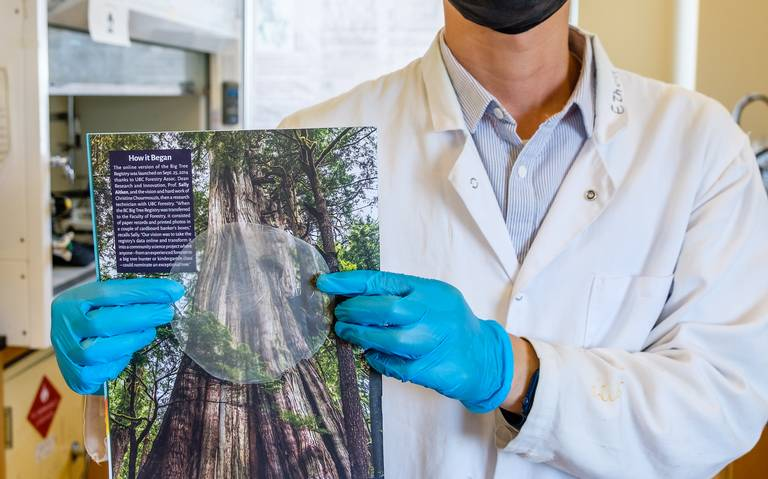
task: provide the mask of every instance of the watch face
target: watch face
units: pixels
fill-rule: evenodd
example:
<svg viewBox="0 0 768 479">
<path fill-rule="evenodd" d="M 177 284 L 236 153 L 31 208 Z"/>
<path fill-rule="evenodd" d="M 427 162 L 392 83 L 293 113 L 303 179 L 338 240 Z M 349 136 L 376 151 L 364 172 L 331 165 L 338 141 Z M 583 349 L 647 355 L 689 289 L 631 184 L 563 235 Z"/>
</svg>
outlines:
<svg viewBox="0 0 768 479">
<path fill-rule="evenodd" d="M 526 416 L 514 413 L 501 409 L 502 415 L 507 423 L 507 425 L 517 432 L 519 432 L 526 420 Z"/>
<path fill-rule="evenodd" d="M 528 390 L 522 404 L 523 408 L 523 416 L 527 417 L 530 412 L 531 408 L 532 408 L 539 377 L 539 370 L 536 370 L 532 376 L 529 383 Z"/>
</svg>

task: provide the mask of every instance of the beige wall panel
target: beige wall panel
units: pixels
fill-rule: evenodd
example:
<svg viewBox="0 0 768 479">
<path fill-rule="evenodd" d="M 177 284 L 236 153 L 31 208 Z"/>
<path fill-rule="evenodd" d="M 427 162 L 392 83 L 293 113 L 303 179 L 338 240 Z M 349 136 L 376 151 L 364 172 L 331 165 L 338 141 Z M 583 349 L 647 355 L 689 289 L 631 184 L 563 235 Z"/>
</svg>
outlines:
<svg viewBox="0 0 768 479">
<path fill-rule="evenodd" d="M 718 100 L 731 110 L 739 99 L 750 92 L 768 93 L 768 4 L 767 0 L 701 0 L 701 18 L 700 22 L 698 87 L 700 91 Z M 762 137 L 768 136 L 768 106 L 764 104 L 757 104 L 749 107 L 745 114 L 744 128 L 753 131 L 754 135 Z"/>
<path fill-rule="evenodd" d="M 674 15 L 674 0 L 580 0 L 580 25 L 583 29 L 598 34 L 613 61 L 617 66 L 646 76 L 669 82 L 672 78 Z"/>
</svg>

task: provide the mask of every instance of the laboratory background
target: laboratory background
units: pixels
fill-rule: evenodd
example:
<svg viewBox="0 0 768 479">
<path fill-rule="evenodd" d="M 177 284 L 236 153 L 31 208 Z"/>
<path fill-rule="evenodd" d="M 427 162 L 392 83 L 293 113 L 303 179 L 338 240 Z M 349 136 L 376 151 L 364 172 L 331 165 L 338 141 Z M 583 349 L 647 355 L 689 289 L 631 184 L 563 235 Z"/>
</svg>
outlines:
<svg viewBox="0 0 768 479">
<path fill-rule="evenodd" d="M 59 372 L 50 342 L 50 307 L 52 299 L 68 289 L 95 279 L 86 135 L 90 133 L 274 128 L 289 113 L 337 95 L 364 81 L 402 67 L 425 53 L 444 20 L 441 0 L 0 0 L 0 400 L 1 478 L 108 478 L 107 467 L 88 458 L 84 421 L 85 399 L 69 390 Z M 572 0 L 571 23 L 599 35 L 616 66 L 704 93 L 722 103 L 750 136 L 768 188 L 768 28 L 768 2 L 761 0 Z M 732 479 L 768 477 L 768 434 L 753 451 L 724 469 L 718 477 Z"/>
</svg>

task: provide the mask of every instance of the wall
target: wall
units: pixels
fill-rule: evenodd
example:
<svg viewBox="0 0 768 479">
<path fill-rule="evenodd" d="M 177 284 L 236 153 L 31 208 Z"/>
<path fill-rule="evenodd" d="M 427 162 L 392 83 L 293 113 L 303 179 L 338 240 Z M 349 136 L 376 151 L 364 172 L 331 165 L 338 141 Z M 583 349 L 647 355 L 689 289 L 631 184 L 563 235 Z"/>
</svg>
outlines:
<svg viewBox="0 0 768 479">
<path fill-rule="evenodd" d="M 698 87 L 700 91 L 719 100 L 730 110 L 742 96 L 751 92 L 768 93 L 768 4 L 767 0 L 701 0 L 701 18 L 700 22 Z M 764 104 L 754 104 L 746 110 L 743 125 L 747 131 L 753 131 L 753 136 L 768 137 L 768 106 Z"/>
<path fill-rule="evenodd" d="M 768 0 L 701 0 L 697 86 L 699 91 L 718 100 L 730 111 L 741 97 L 750 92 L 757 91 L 768 94 L 768 52 L 764 49 L 768 44 L 768 26 L 765 21 L 768 16 Z M 672 81 L 675 0 L 580 0 L 580 26 L 599 35 L 616 65 L 656 79 Z M 768 108 L 763 105 L 753 105 L 746 111 L 744 127 L 756 137 L 768 137 Z"/>
<path fill-rule="evenodd" d="M 253 72 L 245 81 L 246 97 L 250 103 L 246 109 L 246 126 L 264 128 L 275 127 L 282 118 L 295 111 L 339 94 L 362 82 L 402 67 L 425 52 L 443 24 L 442 0 L 256 0 L 252 14 L 246 18 L 247 71 Z"/>
<path fill-rule="evenodd" d="M 673 22 L 674 0 L 580 0 L 580 27 L 598 35 L 616 66 L 647 76 L 665 81 L 672 81 L 673 43 Z"/>
<path fill-rule="evenodd" d="M 402 65 L 425 49 L 442 23 L 440 0 L 428 0 L 415 6 L 406 0 L 398 0 L 394 6 L 368 0 L 350 9 L 344 2 L 299 0 L 257 0 L 256 18 L 251 19 L 253 52 L 248 56 L 254 63 L 254 77 L 247 79 L 255 102 L 248 119 L 251 126 L 270 127 L 287 113 L 341 92 L 365 79 L 372 78 Z M 744 93 L 757 90 L 768 91 L 768 56 L 761 51 L 761 45 L 768 45 L 768 28 L 763 24 L 768 15 L 768 0 L 701 0 L 700 37 L 698 86 L 700 91 L 719 100 L 730 110 Z M 580 27 L 598 34 L 616 66 L 664 81 L 673 81 L 673 56 L 675 0 L 579 0 Z M 756 106 L 748 110 L 747 127 L 768 135 L 768 111 Z M 398 21 L 392 22 L 393 12 L 398 12 Z"/>
</svg>

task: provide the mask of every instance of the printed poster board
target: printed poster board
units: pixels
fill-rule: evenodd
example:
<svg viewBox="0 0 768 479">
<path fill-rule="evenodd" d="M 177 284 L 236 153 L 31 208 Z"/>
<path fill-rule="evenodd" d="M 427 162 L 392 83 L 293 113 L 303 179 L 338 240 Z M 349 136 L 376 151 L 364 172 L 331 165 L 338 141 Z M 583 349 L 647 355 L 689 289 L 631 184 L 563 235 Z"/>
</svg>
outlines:
<svg viewBox="0 0 768 479">
<path fill-rule="evenodd" d="M 261 238 L 246 243 L 249 254 L 261 250 L 258 264 L 280 271 L 279 284 L 261 283 L 249 267 L 237 267 L 254 259 L 212 240 L 233 226 L 269 230 L 274 237 L 294 239 L 331 270 L 379 269 L 379 245 L 377 201 L 376 132 L 374 128 L 333 128 L 329 129 L 204 132 L 171 132 L 89 135 L 88 141 L 99 280 L 168 277 L 184 283 L 188 292 L 176 306 L 174 325 L 161 327 L 154 342 L 133 356 L 123 375 L 108 383 L 110 466 L 113 478 L 342 478 L 383 477 L 381 377 L 367 367 L 360 350 L 336 339 L 328 322 L 320 332 L 306 333 L 306 325 L 292 323 L 318 299 L 301 270 L 306 263 L 292 263 L 296 250 L 268 249 L 281 242 Z M 256 351 L 281 349 L 291 336 L 303 337 L 317 346 L 286 370 L 269 371 L 262 357 L 257 363 L 261 375 L 242 375 L 240 358 Z M 199 325 L 200 315 L 206 328 L 182 335 L 178 324 Z M 234 268 L 244 272 L 256 287 L 228 277 Z M 286 298 L 285 285 L 311 294 Z M 279 317 L 280 331 L 265 327 Z M 205 317 L 198 314 L 202 304 L 207 306 Z M 251 318 L 241 311 L 260 311 Z M 205 346 L 193 351 L 191 343 Z M 249 328 L 238 325 L 248 319 Z M 222 362 L 222 351 L 230 356 Z M 237 309 L 243 303 L 253 307 Z"/>
</svg>

